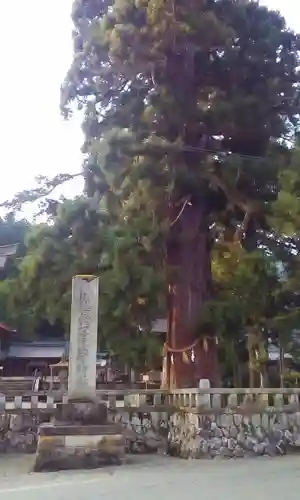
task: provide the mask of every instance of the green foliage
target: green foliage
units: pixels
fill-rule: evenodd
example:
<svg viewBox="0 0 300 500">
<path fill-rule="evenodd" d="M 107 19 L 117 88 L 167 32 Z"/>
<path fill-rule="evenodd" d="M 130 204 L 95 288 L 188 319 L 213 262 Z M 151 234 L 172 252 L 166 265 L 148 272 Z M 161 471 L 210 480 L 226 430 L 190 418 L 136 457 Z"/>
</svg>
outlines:
<svg viewBox="0 0 300 500">
<path fill-rule="evenodd" d="M 241 330 L 255 325 L 264 328 L 279 328 L 280 321 L 286 324 L 290 330 L 296 326 L 299 319 L 299 311 L 295 299 L 295 295 L 298 291 L 298 283 L 290 273 L 290 269 L 286 266 L 284 267 L 274 256 L 262 249 L 249 253 L 236 244 L 230 247 L 218 244 L 213 256 L 213 269 L 215 288 L 215 300 L 210 306 L 210 310 L 221 309 L 220 323 L 217 329 L 221 334 L 230 335 L 230 324 L 235 321 L 236 329 Z"/>
<path fill-rule="evenodd" d="M 75 52 L 76 56 L 62 89 L 62 103 L 64 111 L 68 113 L 67 105 L 75 99 L 80 107 L 84 106 L 86 117 L 84 126 L 86 141 L 85 147 L 92 166 L 109 171 L 111 176 L 129 175 L 125 168 L 131 165 L 121 153 L 127 148 L 138 148 L 148 154 L 139 159 L 135 169 L 138 180 L 145 177 L 152 185 L 161 179 L 163 186 L 175 181 L 180 196 L 206 190 L 213 174 L 223 180 L 236 166 L 240 169 L 236 188 L 249 198 L 253 198 L 258 187 L 265 188 L 275 174 L 263 161 L 261 165 L 241 161 L 237 166 L 228 160 L 222 172 L 202 154 L 182 153 L 182 146 L 211 147 L 214 136 L 223 136 L 223 142 L 216 147 L 241 154 L 260 155 L 265 153 L 271 138 L 278 138 L 289 132 L 291 124 L 295 123 L 298 110 L 297 72 L 299 40 L 294 34 L 286 30 L 284 20 L 277 14 L 250 2 L 225 1 L 173 3 L 160 1 L 134 2 L 127 0 L 117 2 L 100 0 L 95 2 L 75 2 L 73 11 Z M 172 145 L 178 147 L 167 155 Z"/>
<path fill-rule="evenodd" d="M 94 274 L 100 276 L 99 317 L 99 341 L 102 348 L 110 348 L 135 363 L 142 361 L 133 353 L 142 352 L 146 363 L 160 352 L 156 342 L 149 343 L 149 353 L 143 340 L 146 334 L 140 330 L 149 331 L 151 323 L 163 302 L 161 294 L 163 276 L 159 274 L 151 264 L 148 245 L 143 244 L 143 238 L 147 240 L 147 232 L 132 228 L 128 230 L 110 226 L 110 220 L 106 211 L 95 211 L 90 206 L 89 200 L 83 197 L 73 200 L 67 200 L 56 205 L 56 213 L 51 218 L 48 224 L 33 226 L 27 240 L 27 254 L 20 263 L 18 268 L 19 276 L 9 286 L 10 294 L 9 305 L 21 315 L 27 313 L 27 321 L 23 323 L 23 328 L 32 329 L 38 326 L 43 319 L 48 319 L 52 324 L 58 320 L 62 321 L 67 332 L 69 331 L 72 276 L 79 274 Z M 136 344 L 141 341 L 139 352 Z M 124 347 L 124 338 L 128 344 Z"/>
<path fill-rule="evenodd" d="M 18 310 L 11 306 L 10 300 L 11 298 L 11 292 L 14 282 L 18 280 L 18 264 L 24 256 L 26 252 L 26 237 L 30 231 L 31 226 L 25 219 L 17 220 L 13 214 L 9 214 L 0 219 L 0 246 L 16 244 L 18 245 L 16 255 L 7 258 L 4 268 L 0 270 L 0 322 L 3 322 L 14 327 L 19 326 L 21 318 Z"/>
</svg>

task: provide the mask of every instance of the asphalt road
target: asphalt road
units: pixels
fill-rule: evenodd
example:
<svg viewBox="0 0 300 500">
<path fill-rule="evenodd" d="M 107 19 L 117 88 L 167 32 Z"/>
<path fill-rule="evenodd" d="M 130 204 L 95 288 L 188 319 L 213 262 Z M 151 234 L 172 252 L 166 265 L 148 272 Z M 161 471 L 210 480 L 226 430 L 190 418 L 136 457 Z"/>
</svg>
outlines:
<svg viewBox="0 0 300 500">
<path fill-rule="evenodd" d="M 274 500 L 281 500 L 288 495 L 289 500 L 298 500 L 300 493 L 300 457 L 260 458 L 245 460 L 184 461 L 165 457 L 147 457 L 136 459 L 135 463 L 127 464 L 119 468 L 103 469 L 95 471 L 67 472 L 40 474 L 28 474 L 29 461 L 19 458 L 0 458 L 0 500 L 69 500 L 99 500 L 103 499 L 110 500 L 133 500 L 137 498 L 144 500 L 200 500 L 265 500 L 270 497 Z"/>
</svg>

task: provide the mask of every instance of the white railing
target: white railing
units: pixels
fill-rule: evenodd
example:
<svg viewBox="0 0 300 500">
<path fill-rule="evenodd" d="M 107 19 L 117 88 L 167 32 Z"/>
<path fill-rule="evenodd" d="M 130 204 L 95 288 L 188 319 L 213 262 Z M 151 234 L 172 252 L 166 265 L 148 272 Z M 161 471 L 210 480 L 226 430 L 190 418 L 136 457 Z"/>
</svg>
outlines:
<svg viewBox="0 0 300 500">
<path fill-rule="evenodd" d="M 222 409 L 235 408 L 245 409 L 251 407 L 263 408 L 267 407 L 276 409 L 291 406 L 300 406 L 300 389 L 276 388 L 256 388 L 252 389 L 246 388 L 232 388 L 228 389 L 222 388 L 216 389 L 181 389 L 170 391 L 168 398 L 168 402 L 171 406 L 179 408 L 189 408 L 218 410 Z"/>
<path fill-rule="evenodd" d="M 295 411 L 300 411 L 300 389 L 262 389 L 258 388 L 252 389 L 182 389 L 169 391 L 165 390 L 140 389 L 118 390 L 97 390 L 97 396 L 106 403 L 109 409 L 116 410 L 121 409 L 131 411 L 174 411 L 178 409 L 186 411 L 209 412 L 217 412 L 237 409 L 241 411 L 262 411 L 267 408 L 275 410 L 284 409 Z M 8 395 L 0 394 L 0 411 L 31 409 L 55 409 L 58 403 L 67 403 L 68 395 L 59 391 L 47 392 L 41 392 L 36 393 L 30 392 L 19 395 Z"/>
</svg>

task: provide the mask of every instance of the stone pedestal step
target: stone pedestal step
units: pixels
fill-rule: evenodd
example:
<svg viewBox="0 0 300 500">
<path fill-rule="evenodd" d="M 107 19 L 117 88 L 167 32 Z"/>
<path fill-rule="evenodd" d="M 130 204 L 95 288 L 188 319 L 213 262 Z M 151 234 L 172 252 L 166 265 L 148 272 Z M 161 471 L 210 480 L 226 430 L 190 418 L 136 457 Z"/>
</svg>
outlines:
<svg viewBox="0 0 300 500">
<path fill-rule="evenodd" d="M 51 425 L 47 424 L 40 427 L 39 432 L 38 442 L 35 465 L 34 468 L 35 472 L 94 468 L 110 465 L 121 465 L 125 456 L 125 439 L 123 435 L 121 426 L 110 424 L 85 426 L 81 425 Z"/>
</svg>

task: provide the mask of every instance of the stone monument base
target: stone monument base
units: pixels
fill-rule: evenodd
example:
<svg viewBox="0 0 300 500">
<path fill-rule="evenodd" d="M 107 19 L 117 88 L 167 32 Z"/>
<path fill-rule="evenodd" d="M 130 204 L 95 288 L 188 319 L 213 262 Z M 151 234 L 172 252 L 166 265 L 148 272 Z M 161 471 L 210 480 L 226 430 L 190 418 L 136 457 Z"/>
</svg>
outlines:
<svg viewBox="0 0 300 500">
<path fill-rule="evenodd" d="M 36 457 L 34 468 L 35 472 L 64 470 L 73 469 L 90 469 L 110 465 L 121 465 L 125 456 L 125 439 L 122 434 L 122 427 L 113 424 L 95 425 L 63 425 L 47 424 L 40 427 Z"/>
</svg>

